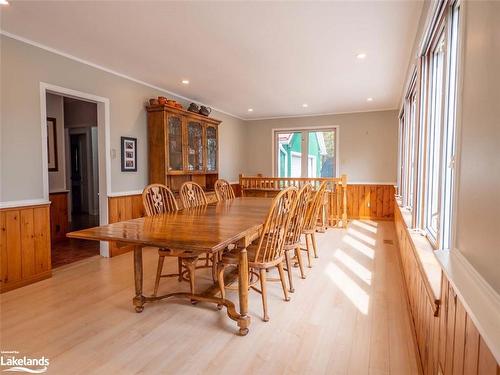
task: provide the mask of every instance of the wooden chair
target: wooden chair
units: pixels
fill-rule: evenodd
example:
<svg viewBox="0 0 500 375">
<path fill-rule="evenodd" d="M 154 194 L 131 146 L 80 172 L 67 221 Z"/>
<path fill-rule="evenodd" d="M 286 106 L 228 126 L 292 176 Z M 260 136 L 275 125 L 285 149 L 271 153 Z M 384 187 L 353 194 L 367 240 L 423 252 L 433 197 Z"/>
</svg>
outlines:
<svg viewBox="0 0 500 375">
<path fill-rule="evenodd" d="M 192 208 L 200 206 L 206 206 L 208 202 L 206 195 L 202 187 L 198 184 L 194 182 L 189 181 L 182 184 L 179 192 L 183 208 Z M 215 282 L 216 280 L 216 269 L 217 259 L 219 258 L 219 254 L 213 254 L 211 259 L 208 254 L 203 258 L 198 258 L 205 261 L 205 266 L 195 267 L 198 268 L 205 268 L 212 267 L 212 276 Z M 212 262 L 212 265 L 209 263 Z"/>
<path fill-rule="evenodd" d="M 205 193 L 200 185 L 194 182 L 189 181 L 182 184 L 180 190 L 180 195 L 182 203 L 184 208 L 197 207 L 195 206 L 207 205 L 208 203 Z"/>
<path fill-rule="evenodd" d="M 328 183 L 325 181 L 321 183 L 321 184 L 311 200 L 306 213 L 305 221 L 304 226 L 302 232 L 305 236 L 306 244 L 306 250 L 308 258 L 308 267 L 311 268 L 311 250 L 309 242 L 309 236 L 312 243 L 315 258 L 318 258 L 317 251 L 317 245 L 315 236 L 316 230 L 318 226 L 318 219 L 323 202 L 325 192 Z"/>
<path fill-rule="evenodd" d="M 214 188 L 215 186 L 215 191 L 218 201 L 221 201 L 235 199 L 235 194 L 231 186 L 228 181 L 222 179 L 218 179 L 215 183 Z"/>
<path fill-rule="evenodd" d="M 178 277 L 179 282 L 183 280 L 183 266 L 188 270 L 191 293 L 195 294 L 195 272 L 198 256 L 190 252 L 182 251 L 178 251 L 171 249 L 160 248 L 158 251 L 159 256 L 154 291 L 154 296 L 157 295 L 159 284 L 161 277 Z M 150 184 L 144 190 L 142 196 L 144 208 L 147 216 L 152 216 L 170 212 L 178 211 L 178 206 L 175 198 L 172 192 L 167 186 L 160 184 Z M 165 257 L 174 257 L 178 258 L 178 274 L 162 274 Z"/>
<path fill-rule="evenodd" d="M 285 299 L 285 301 L 289 301 L 288 290 L 286 282 L 283 264 L 284 258 L 284 246 L 291 218 L 294 212 L 297 201 L 297 189 L 293 186 L 280 192 L 274 199 L 260 234 L 260 238 L 253 243 L 247 248 L 249 263 L 249 269 L 259 270 L 260 290 L 251 285 L 251 288 L 262 294 L 263 310 L 264 314 L 263 320 L 268 322 L 269 318 L 267 308 L 266 271 L 271 268 L 277 267 L 279 272 L 280 278 Z M 221 261 L 218 266 L 218 280 L 222 298 L 225 298 L 224 271 L 226 266 L 238 266 L 238 250 L 233 250 L 223 256 Z"/>
<path fill-rule="evenodd" d="M 305 275 L 302 260 L 300 242 L 302 232 L 303 232 L 306 221 L 306 215 L 309 204 L 313 195 L 312 185 L 310 183 L 306 183 L 298 192 L 296 207 L 294 214 L 291 219 L 289 228 L 284 247 L 285 253 L 286 270 L 288 274 L 289 282 L 290 292 L 294 292 L 292 273 L 292 252 L 295 252 L 295 256 L 300 269 L 301 278 L 305 280 Z"/>
</svg>

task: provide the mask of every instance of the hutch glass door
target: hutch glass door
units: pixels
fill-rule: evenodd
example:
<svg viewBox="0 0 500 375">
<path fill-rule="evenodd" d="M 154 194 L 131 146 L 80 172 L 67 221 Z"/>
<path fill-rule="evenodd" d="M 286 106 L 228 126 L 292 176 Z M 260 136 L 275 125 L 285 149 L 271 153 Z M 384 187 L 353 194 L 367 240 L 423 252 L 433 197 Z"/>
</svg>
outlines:
<svg viewBox="0 0 500 375">
<path fill-rule="evenodd" d="M 207 152 L 207 171 L 212 172 L 217 172 L 217 129 L 213 126 L 206 126 Z"/>
<path fill-rule="evenodd" d="M 196 121 L 189 121 L 187 126 L 188 146 L 188 164 L 187 166 L 189 171 L 203 171 L 204 168 L 203 163 L 203 128 L 201 123 Z"/>
<path fill-rule="evenodd" d="M 182 171 L 183 169 L 182 137 L 182 121 L 181 117 L 177 116 L 168 116 L 168 137 L 169 167 L 169 171 Z"/>
</svg>

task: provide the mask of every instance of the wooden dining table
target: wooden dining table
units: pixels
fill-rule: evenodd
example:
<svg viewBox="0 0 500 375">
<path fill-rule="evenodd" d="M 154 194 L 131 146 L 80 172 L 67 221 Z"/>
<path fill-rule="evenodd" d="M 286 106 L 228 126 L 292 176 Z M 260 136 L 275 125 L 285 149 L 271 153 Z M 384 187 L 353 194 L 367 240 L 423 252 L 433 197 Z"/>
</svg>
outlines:
<svg viewBox="0 0 500 375">
<path fill-rule="evenodd" d="M 137 313 L 143 312 L 145 303 L 160 300 L 171 297 L 186 298 L 192 301 L 209 302 L 226 307 L 228 316 L 237 323 L 240 335 L 245 336 L 249 331 L 250 321 L 248 307 L 249 274 L 247 248 L 258 236 L 272 202 L 272 198 L 241 197 L 235 199 L 197 207 L 185 209 L 170 213 L 124 221 L 68 233 L 67 237 L 91 240 L 110 241 L 126 245 L 134 245 L 134 262 L 135 296 L 132 301 Z M 143 263 L 142 256 L 144 247 L 155 247 L 189 251 L 201 254 L 210 254 L 219 253 L 232 244 L 236 244 L 239 251 L 238 291 L 239 295 L 239 313 L 232 301 L 218 297 L 218 288 L 213 286 L 198 295 L 185 292 L 177 292 L 156 296 L 147 296 L 143 294 Z"/>
</svg>

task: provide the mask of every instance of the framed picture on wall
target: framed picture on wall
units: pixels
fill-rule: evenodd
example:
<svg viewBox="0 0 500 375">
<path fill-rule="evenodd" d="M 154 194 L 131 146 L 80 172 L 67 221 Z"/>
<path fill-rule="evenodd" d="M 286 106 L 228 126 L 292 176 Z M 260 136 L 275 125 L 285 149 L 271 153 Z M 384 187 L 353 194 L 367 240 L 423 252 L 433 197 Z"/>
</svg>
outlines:
<svg viewBox="0 0 500 375">
<path fill-rule="evenodd" d="M 56 119 L 51 117 L 47 117 L 47 142 L 48 164 L 48 171 L 58 171 L 58 165 L 57 142 L 57 138 Z"/>
<path fill-rule="evenodd" d="M 137 138 L 125 137 L 121 137 L 121 172 L 137 172 Z"/>
</svg>

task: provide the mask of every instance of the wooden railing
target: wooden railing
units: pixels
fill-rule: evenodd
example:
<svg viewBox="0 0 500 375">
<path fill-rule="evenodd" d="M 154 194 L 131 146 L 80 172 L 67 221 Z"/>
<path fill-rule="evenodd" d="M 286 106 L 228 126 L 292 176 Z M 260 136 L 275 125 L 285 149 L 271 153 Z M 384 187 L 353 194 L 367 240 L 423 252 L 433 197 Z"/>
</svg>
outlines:
<svg viewBox="0 0 500 375">
<path fill-rule="evenodd" d="M 271 197 L 277 194 L 278 191 L 291 186 L 301 188 L 304 184 L 310 183 L 316 190 L 324 180 L 327 182 L 327 192 L 323 212 L 323 223 L 325 227 L 347 227 L 347 176 L 343 175 L 338 178 L 294 178 L 268 177 L 260 175 L 254 176 L 245 176 L 240 174 L 239 179 L 241 190 L 243 196 L 260 196 Z"/>
</svg>

